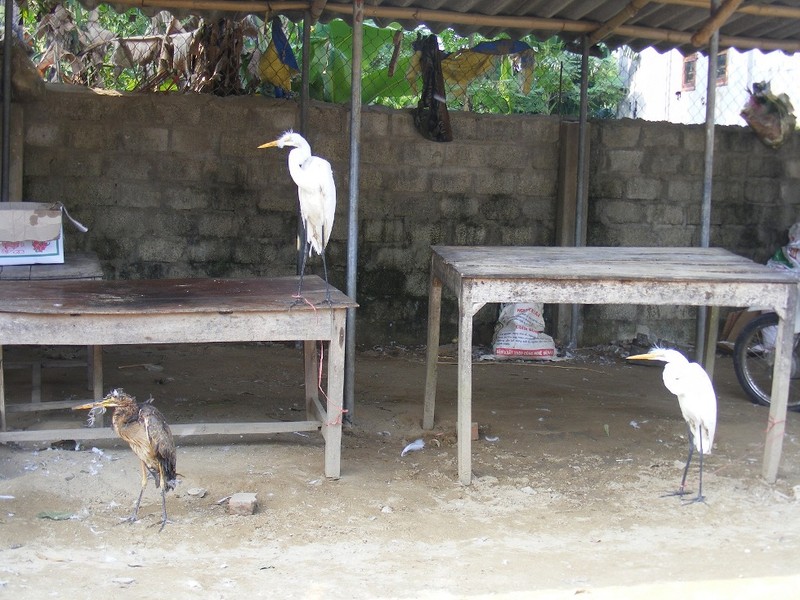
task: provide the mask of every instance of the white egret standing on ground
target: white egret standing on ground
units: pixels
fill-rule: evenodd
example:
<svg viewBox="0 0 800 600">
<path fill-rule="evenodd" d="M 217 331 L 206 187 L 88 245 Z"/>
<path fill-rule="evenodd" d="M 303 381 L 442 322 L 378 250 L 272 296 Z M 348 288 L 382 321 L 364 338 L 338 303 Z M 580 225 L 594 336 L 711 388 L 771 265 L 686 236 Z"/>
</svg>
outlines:
<svg viewBox="0 0 800 600">
<path fill-rule="evenodd" d="M 686 357 L 676 350 L 654 347 L 647 353 L 628 357 L 628 360 L 656 360 L 665 362 L 662 378 L 665 386 L 669 391 L 677 396 L 682 414 L 688 426 L 689 436 L 689 453 L 679 489 L 670 495 L 684 496 L 688 470 L 695 448 L 699 453 L 699 482 L 698 495 L 691 502 L 703 501 L 702 488 L 703 456 L 711 453 L 715 433 L 717 409 L 716 396 L 710 379 L 701 365 L 688 361 Z"/>
<path fill-rule="evenodd" d="M 290 130 L 286 132 L 277 139 L 259 146 L 258 148 L 276 147 L 281 148 L 288 146 L 293 147 L 288 156 L 288 163 L 290 174 L 298 189 L 299 206 L 305 234 L 307 247 L 303 249 L 297 298 L 301 298 L 302 281 L 307 257 L 314 251 L 322 257 L 326 286 L 326 300 L 330 303 L 330 294 L 325 256 L 325 250 L 330 236 L 335 214 L 336 198 L 335 184 L 330 163 L 322 158 L 312 155 L 310 145 L 301 135 Z"/>
</svg>

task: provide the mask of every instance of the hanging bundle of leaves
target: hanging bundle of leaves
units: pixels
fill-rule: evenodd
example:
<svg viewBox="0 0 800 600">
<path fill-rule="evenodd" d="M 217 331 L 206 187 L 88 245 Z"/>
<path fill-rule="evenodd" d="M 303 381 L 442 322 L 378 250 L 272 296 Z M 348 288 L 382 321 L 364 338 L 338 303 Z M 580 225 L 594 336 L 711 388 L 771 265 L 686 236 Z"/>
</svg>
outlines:
<svg viewBox="0 0 800 600">
<path fill-rule="evenodd" d="M 795 129 L 796 121 L 792 104 L 788 96 L 784 93 L 776 95 L 771 92 L 770 83 L 767 81 L 753 84 L 753 89 L 748 91 L 750 95 L 745 107 L 741 110 L 741 115 L 761 141 L 769 147 L 774 149 L 780 147 L 790 136 Z"/>
<path fill-rule="evenodd" d="M 241 58 L 243 45 L 243 37 L 241 23 L 227 19 L 220 19 L 213 23 L 203 22 L 194 37 L 190 53 L 188 83 L 187 90 L 202 93 L 209 93 L 220 96 L 239 95 L 244 93 L 240 75 Z"/>
</svg>

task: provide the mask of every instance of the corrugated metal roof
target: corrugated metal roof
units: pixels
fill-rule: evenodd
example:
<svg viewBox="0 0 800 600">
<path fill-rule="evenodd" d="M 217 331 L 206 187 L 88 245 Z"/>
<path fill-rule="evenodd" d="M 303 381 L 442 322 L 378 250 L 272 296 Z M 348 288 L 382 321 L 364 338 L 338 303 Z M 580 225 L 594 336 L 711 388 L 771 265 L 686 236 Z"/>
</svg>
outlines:
<svg viewBox="0 0 800 600">
<path fill-rule="evenodd" d="M 435 32 L 451 27 L 464 36 L 476 32 L 489 38 L 508 32 L 513 37 L 531 34 L 542 40 L 557 34 L 568 41 L 578 41 L 584 34 L 589 34 L 635 3 L 630 0 L 507 0 L 492 2 L 480 0 L 365 0 L 365 13 L 378 9 L 402 8 L 419 10 L 421 15 L 426 11 L 440 11 L 435 20 L 423 18 L 424 23 Z M 602 41 L 613 47 L 626 45 L 638 50 L 651 46 L 660 51 L 677 48 L 686 54 L 697 51 L 690 39 L 710 18 L 710 0 L 662 0 L 637 3 L 643 6 Z M 744 2 L 720 27 L 720 47 L 759 48 L 767 50 L 784 49 L 790 52 L 800 51 L 800 9 L 797 2 L 790 6 L 782 2 L 764 0 L 758 3 Z M 419 22 L 413 18 L 397 19 L 406 29 L 413 29 Z M 462 16 L 480 17 L 485 23 L 466 23 Z M 380 24 L 391 22 L 391 18 L 378 17 Z M 507 20 L 518 20 L 520 27 L 513 27 Z M 496 25 L 491 22 L 492 17 L 503 19 Z M 329 1 L 328 10 L 335 4 Z"/>
<path fill-rule="evenodd" d="M 542 40 L 558 35 L 569 42 L 578 42 L 585 35 L 590 35 L 622 13 L 625 18 L 601 40 L 613 48 L 626 45 L 639 50 L 650 46 L 662 52 L 676 47 L 685 54 L 697 51 L 699 47 L 692 43 L 692 36 L 701 30 L 710 18 L 710 0 L 497 0 L 364 0 L 365 18 L 372 19 L 382 26 L 397 21 L 408 31 L 423 24 L 436 33 L 451 27 L 461 35 L 478 33 L 490 39 L 506 32 L 515 38 L 531 34 Z M 720 4 L 724 7 L 738 6 L 719 28 L 721 48 L 781 50 L 791 53 L 800 51 L 800 7 L 797 2 L 724 0 Z M 163 9 L 176 13 L 199 12 L 249 12 L 262 15 L 269 11 L 285 15 L 295 21 L 303 19 L 305 8 L 323 8 L 319 19 L 324 22 L 340 17 L 352 23 L 352 2 L 232 0 L 118 0 L 113 5 L 120 10 L 136 6 L 151 12 Z M 98 0 L 81 0 L 87 6 L 97 6 Z"/>
</svg>

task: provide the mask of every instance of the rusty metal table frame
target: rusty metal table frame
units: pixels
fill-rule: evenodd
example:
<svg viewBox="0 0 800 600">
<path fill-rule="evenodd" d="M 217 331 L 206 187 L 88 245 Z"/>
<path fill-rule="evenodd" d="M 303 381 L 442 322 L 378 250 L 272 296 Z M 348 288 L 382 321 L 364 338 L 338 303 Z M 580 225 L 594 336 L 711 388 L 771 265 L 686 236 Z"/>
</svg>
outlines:
<svg viewBox="0 0 800 600">
<path fill-rule="evenodd" d="M 241 423 L 170 424 L 175 436 L 200 435 L 265 434 L 304 431 L 320 431 L 325 441 L 324 471 L 326 477 L 338 478 L 340 474 L 346 311 L 358 305 L 338 290 L 331 287 L 331 304 L 324 303 L 326 285 L 318 276 L 306 276 L 303 282 L 303 296 L 308 302 L 296 302 L 297 277 L 238 279 L 198 279 L 0 282 L 0 442 L 106 438 L 115 436 L 109 427 L 14 431 L 7 431 L 5 392 L 2 374 L 2 345 L 93 345 L 99 348 L 104 345 L 284 341 L 304 341 L 304 353 L 306 421 Z M 318 342 L 328 342 L 326 403 L 320 401 Z M 41 402 L 56 408 L 77 405 L 77 401 L 65 402 Z"/>
<path fill-rule="evenodd" d="M 792 275 L 753 262 L 720 248 L 546 247 L 471 247 L 433 246 L 430 276 L 426 380 L 423 419 L 423 429 L 432 429 L 434 422 L 442 291 L 443 287 L 455 294 L 459 306 L 457 409 L 458 476 L 462 485 L 471 483 L 472 345 L 473 316 L 487 303 L 538 301 L 547 304 L 617 304 L 764 307 L 777 313 L 779 319 L 774 370 L 762 474 L 769 483 L 776 480 L 785 428 L 798 281 Z M 709 346 L 714 349 L 716 334 L 712 327 Z"/>
</svg>

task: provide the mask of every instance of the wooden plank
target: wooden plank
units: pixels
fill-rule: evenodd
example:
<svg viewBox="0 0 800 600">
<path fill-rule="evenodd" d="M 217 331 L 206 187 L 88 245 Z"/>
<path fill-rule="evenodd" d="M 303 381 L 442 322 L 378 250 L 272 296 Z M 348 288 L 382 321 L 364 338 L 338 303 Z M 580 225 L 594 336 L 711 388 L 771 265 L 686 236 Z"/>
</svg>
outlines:
<svg viewBox="0 0 800 600">
<path fill-rule="evenodd" d="M 3 350 L 2 345 L 0 345 L 0 432 L 6 431 L 7 426 L 6 417 L 5 394 L 4 369 Z"/>
<path fill-rule="evenodd" d="M 21 412 L 35 412 L 53 410 L 70 410 L 73 406 L 77 406 L 82 403 L 92 402 L 95 400 L 74 400 L 53 400 L 22 403 L 16 403 L 6 404 L 6 411 L 18 413 Z"/>
<path fill-rule="evenodd" d="M 0 280 L 7 281 L 46 280 L 87 279 L 102 279 L 103 273 L 98 256 L 94 253 L 67 253 L 64 264 L 31 265 L 0 266 Z"/>
<path fill-rule="evenodd" d="M 462 276 L 489 279 L 504 279 L 542 277 L 554 280 L 602 280 L 629 279 L 643 281 L 704 281 L 712 278 L 722 281 L 748 281 L 756 283 L 786 282 L 793 279 L 792 274 L 772 269 L 718 248 L 611 248 L 589 247 L 574 248 L 554 247 L 437 247 L 433 251 L 441 257 L 442 263 Z"/>
<path fill-rule="evenodd" d="M 472 329 L 474 312 L 468 298 L 461 298 L 458 340 L 458 370 L 457 393 L 458 397 L 457 422 L 457 445 L 459 481 L 464 485 L 469 485 L 471 481 L 471 435 L 472 413 Z"/>
<path fill-rule="evenodd" d="M 83 314 L 75 315 L 5 312 L 0 307 L 0 344 L 28 344 L 95 345 L 234 342 L 281 341 L 330 339 L 332 334 L 331 323 L 333 319 L 331 312 L 344 312 L 346 308 L 338 306 L 333 309 L 320 308 L 315 312 L 290 309 L 260 313 L 254 311 L 242 312 L 224 312 L 212 311 L 204 313 Z"/>
<path fill-rule="evenodd" d="M 322 425 L 320 421 L 311 420 L 307 421 L 275 422 L 235 423 L 206 423 L 169 425 L 175 436 L 210 435 L 238 435 L 261 434 L 292 433 L 296 432 L 315 431 L 319 430 Z"/>
<path fill-rule="evenodd" d="M 304 277 L 303 294 L 308 303 L 294 299 L 298 283 L 298 276 L 277 278 L 222 279 L 98 280 L 47 280 L 0 282 L 0 310 L 9 313 L 31 313 L 61 315 L 129 315 L 209 313 L 284 312 L 322 314 L 326 308 L 354 308 L 358 305 L 334 287 L 330 289 L 332 305 L 325 304 L 326 284 L 317 276 Z"/>
<path fill-rule="evenodd" d="M 344 391 L 344 380 L 346 311 L 337 311 L 335 315 L 334 333 L 328 346 L 328 359 L 326 401 L 326 414 L 327 418 L 322 421 L 322 432 L 326 441 L 324 463 L 325 476 L 329 478 L 338 479 L 340 475 L 340 463 L 342 428 L 344 417 L 343 405 Z"/>
<path fill-rule="evenodd" d="M 422 428 L 428 430 L 433 429 L 435 413 L 435 401 L 438 373 L 438 357 L 441 323 L 441 312 L 442 282 L 436 278 L 431 270 L 429 289 L 428 314 L 428 330 L 426 356 L 426 379 Z"/>
<path fill-rule="evenodd" d="M 294 422 L 221 423 L 174 424 L 169 426 L 175 437 L 210 435 L 241 435 L 289 433 L 320 430 L 321 425 L 320 421 L 298 421 Z M 0 432 L 0 443 L 42 441 L 110 439 L 117 437 L 115 433 L 111 427 L 82 428 L 76 428 L 14 431 Z"/>
</svg>

